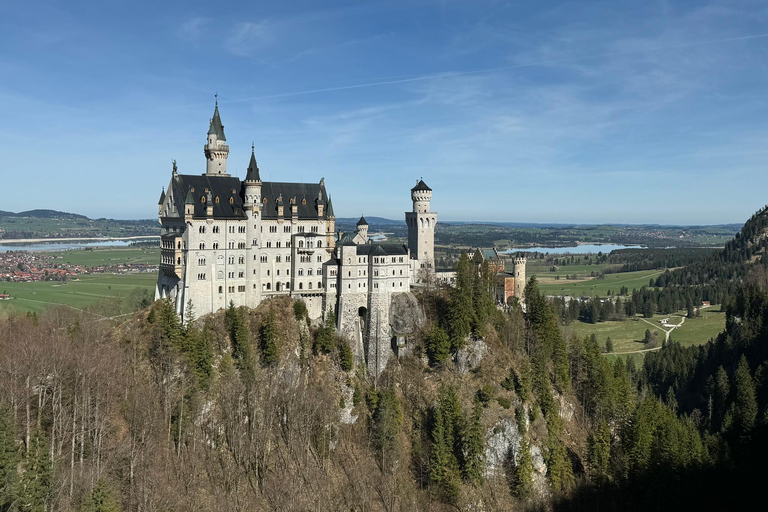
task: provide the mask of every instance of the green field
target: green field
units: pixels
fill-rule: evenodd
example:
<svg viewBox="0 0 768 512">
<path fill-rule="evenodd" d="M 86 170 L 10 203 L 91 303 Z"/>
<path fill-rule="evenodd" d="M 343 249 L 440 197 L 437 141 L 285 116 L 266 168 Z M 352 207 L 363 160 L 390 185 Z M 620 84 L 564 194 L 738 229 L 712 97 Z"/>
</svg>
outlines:
<svg viewBox="0 0 768 512">
<path fill-rule="evenodd" d="M 578 297 L 607 296 L 608 289 L 617 294 L 621 286 L 626 286 L 630 292 L 634 289 L 639 289 L 644 286 L 648 286 L 650 278 L 655 278 L 664 272 L 664 270 L 645 270 L 643 271 L 609 274 L 602 279 L 564 280 L 564 273 L 559 280 L 548 277 L 542 277 L 539 281 L 539 288 L 547 295 L 568 295 Z"/>
<path fill-rule="evenodd" d="M 125 263 L 130 264 L 158 264 L 160 260 L 160 248 L 120 248 L 120 249 L 108 248 L 104 249 L 83 249 L 66 251 L 55 253 L 55 263 L 67 263 L 87 266 L 92 267 L 104 265 L 117 265 Z"/>
<path fill-rule="evenodd" d="M 665 331 L 670 329 L 661 326 L 659 320 L 663 318 L 669 318 L 671 324 L 679 324 L 683 317 L 683 312 L 670 315 L 656 315 L 647 322 L 639 317 L 622 321 L 611 321 L 594 324 L 579 322 L 574 322 L 568 326 L 578 336 L 586 336 L 595 334 L 601 347 L 603 347 L 607 338 L 611 337 L 614 347 L 614 352 L 618 354 L 639 351 L 644 349 L 643 341 L 646 329 L 657 332 L 661 343 L 665 338 Z M 703 309 L 700 318 L 686 319 L 682 326 L 673 330 L 670 336 L 670 340 L 679 342 L 683 345 L 703 344 L 723 330 L 725 326 L 725 315 L 718 307 Z"/>
<path fill-rule="evenodd" d="M 83 275 L 76 281 L 71 280 L 65 283 L 51 281 L 43 282 L 16 282 L 0 283 L 0 290 L 11 295 L 14 299 L 6 301 L 0 301 L 0 311 L 40 312 L 50 307 L 63 304 L 77 309 L 81 309 L 98 301 L 119 296 L 126 296 L 138 288 L 153 291 L 157 278 L 157 274 L 153 272 L 137 274 L 105 274 Z"/>
</svg>

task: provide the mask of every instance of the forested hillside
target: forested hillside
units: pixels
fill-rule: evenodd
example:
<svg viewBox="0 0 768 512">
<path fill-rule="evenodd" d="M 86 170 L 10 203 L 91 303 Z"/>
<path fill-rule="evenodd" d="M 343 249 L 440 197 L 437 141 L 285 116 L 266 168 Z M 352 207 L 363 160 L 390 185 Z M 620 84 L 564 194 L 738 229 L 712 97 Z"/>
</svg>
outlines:
<svg viewBox="0 0 768 512">
<path fill-rule="evenodd" d="M 746 226 L 723 262 L 739 254 L 744 280 L 734 282 L 727 305 L 727 329 L 717 339 L 703 346 L 684 348 L 672 343 L 647 356 L 643 367 L 605 358 L 594 336 L 579 338 L 564 334 L 555 304 L 546 299 L 533 278 L 526 288 L 526 312 L 516 305 L 503 312 L 495 308 L 488 292 L 493 280 L 487 265 L 478 271 L 465 255 L 458 262 L 456 289 L 428 289 L 418 296 L 428 318 L 409 356 L 394 360 L 375 381 L 354 360 L 347 341 L 336 336 L 332 316 L 320 325 L 308 322 L 304 305 L 285 297 L 265 301 L 257 309 L 233 308 L 182 325 L 170 304 L 161 300 L 127 317 L 104 320 L 92 314 L 56 309 L 42 315 L 12 315 L 0 318 L 0 510 L 434 510 L 714 510 L 737 506 L 761 488 L 753 483 L 765 454 L 768 401 L 768 273 L 752 248 L 748 257 L 740 247 L 754 247 L 764 231 Z"/>
</svg>

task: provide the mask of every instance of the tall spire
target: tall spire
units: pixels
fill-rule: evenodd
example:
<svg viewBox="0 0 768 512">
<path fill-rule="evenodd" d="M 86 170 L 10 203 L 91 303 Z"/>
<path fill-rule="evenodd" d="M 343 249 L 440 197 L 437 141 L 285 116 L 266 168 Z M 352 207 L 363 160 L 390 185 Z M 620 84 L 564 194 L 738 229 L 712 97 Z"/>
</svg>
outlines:
<svg viewBox="0 0 768 512">
<path fill-rule="evenodd" d="M 218 102 L 216 98 L 215 108 L 213 116 L 210 122 L 210 126 L 209 128 L 208 135 L 216 135 L 217 139 L 223 141 L 227 141 L 224 132 L 224 127 L 221 120 L 218 108 Z"/>
<path fill-rule="evenodd" d="M 331 195 L 328 199 L 327 210 L 327 217 L 330 218 L 335 218 L 333 208 Z"/>
<path fill-rule="evenodd" d="M 252 152 L 246 176 L 246 181 L 261 181 L 259 171 L 255 157 L 255 150 L 253 142 L 252 145 Z"/>
</svg>

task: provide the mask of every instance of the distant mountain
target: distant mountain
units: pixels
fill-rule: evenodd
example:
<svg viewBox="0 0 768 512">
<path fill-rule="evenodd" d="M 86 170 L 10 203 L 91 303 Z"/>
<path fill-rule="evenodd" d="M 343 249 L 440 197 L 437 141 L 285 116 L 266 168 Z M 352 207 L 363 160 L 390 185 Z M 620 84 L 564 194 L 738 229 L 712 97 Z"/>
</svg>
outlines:
<svg viewBox="0 0 768 512">
<path fill-rule="evenodd" d="M 366 216 L 366 221 L 371 225 L 375 225 L 379 226 L 386 225 L 404 225 L 406 221 L 402 220 L 395 220 L 384 218 L 371 216 L 371 217 Z M 359 221 L 359 216 L 354 218 L 337 218 L 336 221 L 337 224 L 355 224 Z"/>
<path fill-rule="evenodd" d="M 24 217 L 47 218 L 66 218 L 73 219 L 88 220 L 88 217 L 82 215 L 46 209 L 36 209 L 34 210 L 25 211 L 17 213 L 2 211 L 0 211 L 0 216 L 13 217 Z"/>
</svg>

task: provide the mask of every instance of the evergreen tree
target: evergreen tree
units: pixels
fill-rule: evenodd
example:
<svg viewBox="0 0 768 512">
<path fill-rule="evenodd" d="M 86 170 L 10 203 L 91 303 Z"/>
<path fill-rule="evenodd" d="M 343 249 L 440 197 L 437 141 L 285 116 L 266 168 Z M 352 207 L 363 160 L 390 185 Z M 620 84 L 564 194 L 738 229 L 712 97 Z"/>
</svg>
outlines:
<svg viewBox="0 0 768 512">
<path fill-rule="evenodd" d="M 231 306 L 233 313 L 231 317 L 231 329 L 232 355 L 235 365 L 238 369 L 246 382 L 251 382 L 255 377 L 255 370 L 254 357 L 248 318 L 244 309 L 236 310 Z"/>
<path fill-rule="evenodd" d="M 587 463 L 592 480 L 599 483 L 607 480 L 609 473 L 611 438 L 610 429 L 607 422 L 603 419 L 594 431 L 589 434 L 587 441 Z"/>
<path fill-rule="evenodd" d="M 335 333 L 335 319 L 333 315 L 329 314 L 324 323 L 317 330 L 313 349 L 316 354 L 329 354 L 333 349 L 335 345 L 334 343 Z"/>
<path fill-rule="evenodd" d="M 278 334 L 274 312 L 271 310 L 264 320 L 259 330 L 259 340 L 261 352 L 262 363 L 266 366 L 275 366 L 279 360 L 279 350 L 277 340 Z"/>
<path fill-rule="evenodd" d="M 735 406 L 734 425 L 739 433 L 747 434 L 754 428 L 758 411 L 758 407 L 754 383 L 749 370 L 749 366 L 746 357 L 742 355 L 737 367 L 734 378 L 735 392 L 734 402 Z"/>
<path fill-rule="evenodd" d="M 398 459 L 398 450 L 400 445 L 398 439 L 403 420 L 402 406 L 394 388 L 390 388 L 380 393 L 378 402 L 373 417 L 373 441 L 378 452 L 381 469 L 386 472 L 390 472 L 394 467 Z"/>
<path fill-rule="evenodd" d="M 465 253 L 462 253 L 457 266 L 457 270 L 455 287 L 451 291 L 448 319 L 452 350 L 456 351 L 463 347 L 466 337 L 471 333 L 473 328 L 477 323 L 473 301 L 474 283 L 476 279 L 476 269 Z"/>
<path fill-rule="evenodd" d="M 431 365 L 435 366 L 444 363 L 450 356 L 451 344 L 448 336 L 443 329 L 436 324 L 433 324 L 426 337 L 425 342 L 425 348 Z"/>
<path fill-rule="evenodd" d="M 484 431 L 481 423 L 483 410 L 483 405 L 479 400 L 475 399 L 471 416 L 467 422 L 462 441 L 463 449 L 463 460 L 462 471 L 464 480 L 474 485 L 481 485 L 483 478 L 483 472 L 485 459 L 484 456 L 485 452 Z"/>
<path fill-rule="evenodd" d="M 22 464 L 22 471 L 19 482 L 17 503 L 19 510 L 27 512 L 42 512 L 46 510 L 50 497 L 52 481 L 52 466 L 48 449 L 48 443 L 43 433 L 37 429 L 31 439 L 30 445 Z"/>
<path fill-rule="evenodd" d="M 339 356 L 340 366 L 343 371 L 348 372 L 352 370 L 354 366 L 354 358 L 351 347 L 347 341 L 341 338 L 338 339 Z"/>
<path fill-rule="evenodd" d="M 440 389 L 438 401 L 432 412 L 430 464 L 430 481 L 439 488 L 445 500 L 454 503 L 458 495 L 461 477 L 458 454 L 461 454 L 461 424 L 462 417 L 461 408 L 454 389 L 445 385 Z"/>
<path fill-rule="evenodd" d="M 606 353 L 612 353 L 614 350 L 614 348 L 612 340 L 610 337 L 608 337 L 605 344 L 605 349 Z"/>
<path fill-rule="evenodd" d="M 548 431 L 547 444 L 547 456 L 548 476 L 553 489 L 557 491 L 564 491 L 572 487 L 574 483 L 574 477 L 569 456 L 566 447 L 562 438 L 564 427 L 562 420 L 558 415 L 554 414 L 547 418 Z"/>
<path fill-rule="evenodd" d="M 103 480 L 99 480 L 96 484 L 86 501 L 82 511 L 86 512 L 121 512 L 122 508 L 111 486 Z"/>
<path fill-rule="evenodd" d="M 3 406 L 0 410 L 0 510 L 6 510 L 16 497 L 19 476 L 18 469 L 20 458 L 19 446 L 16 441 L 17 432 L 14 423 L 13 416 L 9 407 Z"/>
</svg>

